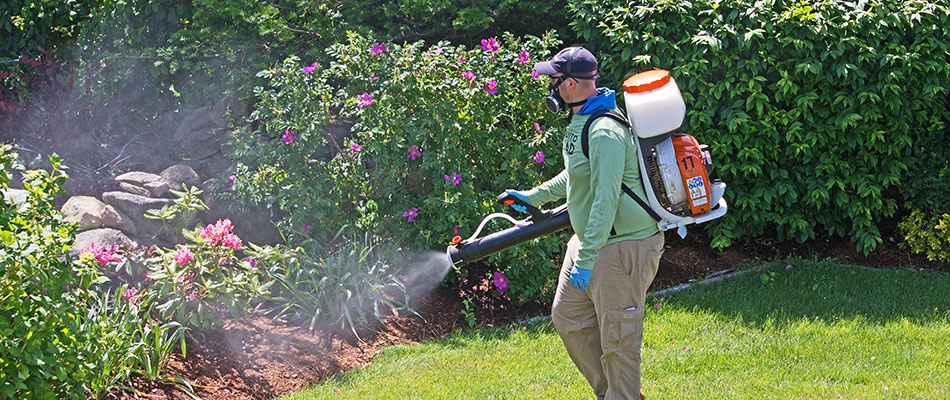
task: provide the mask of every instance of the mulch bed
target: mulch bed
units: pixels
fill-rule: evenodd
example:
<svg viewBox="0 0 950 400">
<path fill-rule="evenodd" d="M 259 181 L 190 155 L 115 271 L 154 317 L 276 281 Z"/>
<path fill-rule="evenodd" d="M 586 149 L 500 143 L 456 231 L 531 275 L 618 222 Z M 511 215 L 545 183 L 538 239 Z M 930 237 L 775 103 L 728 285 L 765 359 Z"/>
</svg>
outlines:
<svg viewBox="0 0 950 400">
<path fill-rule="evenodd" d="M 387 317 L 384 325 L 363 329 L 358 340 L 348 331 L 342 331 L 337 327 L 324 327 L 311 331 L 282 324 L 261 316 L 252 316 L 227 323 L 223 329 L 208 334 L 200 341 L 189 340 L 187 358 L 175 354 L 169 364 L 172 376 L 177 375 L 191 382 L 199 396 L 205 399 L 267 399 L 286 394 L 337 373 L 367 365 L 382 348 L 396 344 L 410 343 L 441 337 L 455 330 L 468 328 L 462 313 L 462 294 L 458 287 L 444 287 L 414 299 L 412 306 L 423 318 L 408 314 Z M 779 242 L 762 238 L 740 242 L 723 251 L 710 251 L 708 238 L 695 227 L 686 239 L 681 239 L 671 232 L 666 235 L 667 248 L 651 291 L 698 279 L 715 272 L 732 269 L 742 264 L 765 262 L 777 257 L 794 256 L 819 259 L 832 258 L 844 263 L 881 268 L 913 267 L 950 272 L 950 264 L 932 262 L 897 247 L 894 232 L 882 231 L 885 242 L 867 256 L 858 253 L 853 243 L 840 239 L 814 240 L 803 244 Z M 480 325 L 497 326 L 548 313 L 548 304 L 529 304 L 516 308 L 486 300 L 475 311 Z M 109 398 L 189 399 L 188 395 L 172 385 L 138 381 L 133 383 L 138 393 L 113 393 Z"/>
</svg>

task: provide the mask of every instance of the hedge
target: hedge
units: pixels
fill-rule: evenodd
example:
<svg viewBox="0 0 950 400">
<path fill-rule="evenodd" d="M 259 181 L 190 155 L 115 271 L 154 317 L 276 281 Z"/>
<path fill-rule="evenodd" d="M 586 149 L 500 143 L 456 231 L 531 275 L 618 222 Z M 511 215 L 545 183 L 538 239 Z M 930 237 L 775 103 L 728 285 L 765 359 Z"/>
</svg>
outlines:
<svg viewBox="0 0 950 400">
<path fill-rule="evenodd" d="M 921 147 L 947 135 L 949 120 L 947 90 L 950 79 L 950 40 L 946 27 L 950 25 L 947 1 L 859 2 L 829 1 L 598 1 L 572 0 L 569 4 L 576 16 L 573 26 L 599 58 L 605 81 L 617 85 L 626 75 L 652 68 L 670 69 L 685 97 L 689 111 L 682 129 L 710 145 L 715 164 L 714 174 L 728 183 L 729 214 L 709 227 L 716 246 L 726 246 L 738 238 L 775 232 L 779 239 L 809 240 L 823 233 L 848 237 L 866 254 L 883 241 L 878 226 L 882 218 L 894 215 L 905 194 L 922 195 L 935 183 L 922 182 L 937 175 L 947 162 L 937 157 L 947 151 Z"/>
</svg>

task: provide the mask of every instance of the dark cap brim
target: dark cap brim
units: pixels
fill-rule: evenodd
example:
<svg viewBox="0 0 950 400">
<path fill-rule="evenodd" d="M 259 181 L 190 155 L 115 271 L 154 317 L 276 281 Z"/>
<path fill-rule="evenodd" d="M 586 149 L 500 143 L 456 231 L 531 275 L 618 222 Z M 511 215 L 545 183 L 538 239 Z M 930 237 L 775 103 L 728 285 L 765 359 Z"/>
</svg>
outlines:
<svg viewBox="0 0 950 400">
<path fill-rule="evenodd" d="M 555 67 L 553 61 L 545 61 L 543 62 L 539 62 L 534 65 L 534 70 L 538 72 L 539 74 L 544 75 L 552 75 L 559 72 Z"/>
</svg>

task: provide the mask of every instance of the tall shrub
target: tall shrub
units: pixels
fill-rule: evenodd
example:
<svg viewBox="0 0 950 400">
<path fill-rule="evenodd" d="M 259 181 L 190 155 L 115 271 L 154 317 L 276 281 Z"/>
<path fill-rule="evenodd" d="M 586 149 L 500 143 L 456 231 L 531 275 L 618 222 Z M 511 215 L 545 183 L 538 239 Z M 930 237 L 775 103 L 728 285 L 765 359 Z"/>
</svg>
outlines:
<svg viewBox="0 0 950 400">
<path fill-rule="evenodd" d="M 600 58 L 604 76 L 616 83 L 630 74 L 655 67 L 671 70 L 690 109 L 682 129 L 711 145 L 716 174 L 729 184 L 730 213 L 710 226 L 716 247 L 729 245 L 735 238 L 775 231 L 780 239 L 808 240 L 822 233 L 848 237 L 866 254 L 882 241 L 877 222 L 898 210 L 896 193 L 905 183 L 936 171 L 908 169 L 929 153 L 915 145 L 946 133 L 950 68 L 950 38 L 945 28 L 950 22 L 946 1 L 862 2 L 824 1 L 670 1 L 570 0 L 576 16 L 573 26 Z"/>
<path fill-rule="evenodd" d="M 270 85 L 257 89 L 259 104 L 252 118 L 260 122 L 256 131 L 235 135 L 233 153 L 239 160 L 232 193 L 261 206 L 272 206 L 289 213 L 280 225 L 298 239 L 311 237 L 326 240 L 343 225 L 350 224 L 392 238 L 415 250 L 443 248 L 454 235 L 470 236 L 483 216 L 503 209 L 493 201 L 498 193 L 509 187 L 528 188 L 560 172 L 558 128 L 564 123 L 543 108 L 545 82 L 531 74 L 534 61 L 547 57 L 556 40 L 551 37 L 518 39 L 512 36 L 485 38 L 482 46 L 471 49 L 442 42 L 426 48 L 422 42 L 408 44 L 380 43 L 355 34 L 348 41 L 327 50 L 334 59 L 327 65 L 291 58 L 276 67 L 260 72 Z M 541 247 L 548 256 L 560 247 L 557 237 L 548 237 L 509 253 L 499 267 L 511 278 L 510 289 L 517 299 L 547 294 L 556 275 L 544 271 L 554 265 L 531 254 Z M 345 134 L 335 136 L 328 125 L 343 125 Z"/>
</svg>

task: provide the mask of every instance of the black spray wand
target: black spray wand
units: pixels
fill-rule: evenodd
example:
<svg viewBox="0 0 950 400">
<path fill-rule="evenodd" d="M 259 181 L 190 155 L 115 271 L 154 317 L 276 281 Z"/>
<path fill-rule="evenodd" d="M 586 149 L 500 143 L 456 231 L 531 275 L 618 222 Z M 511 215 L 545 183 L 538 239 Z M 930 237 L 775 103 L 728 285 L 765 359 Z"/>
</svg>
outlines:
<svg viewBox="0 0 950 400">
<path fill-rule="evenodd" d="M 448 246 L 446 250 L 449 259 L 453 265 L 459 266 L 475 262 L 506 249 L 539 237 L 565 229 L 570 225 L 570 221 L 566 203 L 551 210 L 541 210 L 506 193 L 502 193 L 497 200 L 506 206 L 515 205 L 525 206 L 529 217 L 519 221 L 504 213 L 494 213 L 483 219 L 478 228 L 471 237 L 456 244 Z M 487 222 L 495 218 L 502 218 L 511 222 L 516 226 L 479 238 L 477 237 Z"/>
</svg>

